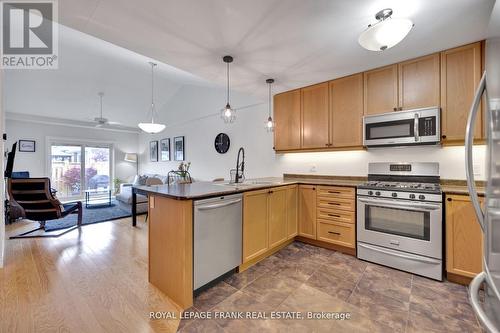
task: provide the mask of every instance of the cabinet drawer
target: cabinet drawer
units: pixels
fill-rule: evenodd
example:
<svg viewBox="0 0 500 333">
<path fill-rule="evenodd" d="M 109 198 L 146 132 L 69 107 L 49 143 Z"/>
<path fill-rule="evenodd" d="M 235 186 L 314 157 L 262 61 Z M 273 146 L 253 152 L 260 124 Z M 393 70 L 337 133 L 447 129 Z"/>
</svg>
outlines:
<svg viewBox="0 0 500 333">
<path fill-rule="evenodd" d="M 355 211 L 355 200 L 353 199 L 343 198 L 337 197 L 333 198 L 328 198 L 318 197 L 317 200 L 317 207 L 319 208 L 323 208 L 339 210 Z"/>
<path fill-rule="evenodd" d="M 331 198 L 347 198 L 354 199 L 355 197 L 355 189 L 350 187 L 325 186 L 319 186 L 318 189 L 318 196 L 320 197 Z"/>
<path fill-rule="evenodd" d="M 319 219 L 331 221 L 336 222 L 348 223 L 353 224 L 355 223 L 355 213 L 352 211 L 346 211 L 334 209 L 321 208 L 317 208 L 317 218 Z"/>
<path fill-rule="evenodd" d="M 317 239 L 323 241 L 347 247 L 354 248 L 355 246 L 355 225 L 351 224 L 335 222 L 330 222 L 319 220 L 318 219 Z"/>
</svg>

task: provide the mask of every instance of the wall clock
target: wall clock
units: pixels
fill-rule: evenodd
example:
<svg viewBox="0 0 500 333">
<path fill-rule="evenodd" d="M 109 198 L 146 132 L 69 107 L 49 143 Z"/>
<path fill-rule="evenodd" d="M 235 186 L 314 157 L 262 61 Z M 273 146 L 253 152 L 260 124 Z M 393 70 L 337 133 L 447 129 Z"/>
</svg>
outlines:
<svg viewBox="0 0 500 333">
<path fill-rule="evenodd" d="M 218 153 L 222 154 L 226 153 L 229 149 L 230 145 L 230 140 L 227 134 L 223 133 L 220 133 L 216 136 L 214 144 L 215 148 L 215 149 Z"/>
</svg>

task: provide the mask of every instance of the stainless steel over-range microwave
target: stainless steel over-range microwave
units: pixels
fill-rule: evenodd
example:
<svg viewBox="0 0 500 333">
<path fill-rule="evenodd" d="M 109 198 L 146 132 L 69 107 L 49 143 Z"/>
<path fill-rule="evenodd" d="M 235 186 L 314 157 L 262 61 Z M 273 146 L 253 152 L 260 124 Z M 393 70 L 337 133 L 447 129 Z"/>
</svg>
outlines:
<svg viewBox="0 0 500 333">
<path fill-rule="evenodd" d="M 366 147 L 389 146 L 399 146 L 429 144 L 439 144 L 441 139 L 440 130 L 440 107 L 432 107 L 403 111 L 391 112 L 382 114 L 365 116 L 363 118 L 363 143 Z"/>
</svg>

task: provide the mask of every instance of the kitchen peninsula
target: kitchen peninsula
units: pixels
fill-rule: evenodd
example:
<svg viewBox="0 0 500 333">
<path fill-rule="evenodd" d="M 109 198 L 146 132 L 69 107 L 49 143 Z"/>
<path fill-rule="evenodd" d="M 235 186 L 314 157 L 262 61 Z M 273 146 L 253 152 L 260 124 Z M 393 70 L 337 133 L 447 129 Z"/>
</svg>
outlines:
<svg viewBox="0 0 500 333">
<path fill-rule="evenodd" d="M 246 181 L 242 184 L 236 184 L 205 182 L 197 182 L 190 184 L 147 186 L 138 186 L 138 190 L 148 195 L 149 229 L 149 281 L 167 295 L 183 309 L 189 308 L 193 303 L 193 241 L 194 204 L 201 199 L 214 198 L 243 193 L 243 250 L 243 257 L 238 271 L 242 271 L 297 239 L 355 255 L 355 186 L 366 179 L 362 177 L 327 177 L 307 178 L 289 175 L 284 178 L 265 178 Z M 317 228 L 316 219 L 321 222 Z"/>
</svg>

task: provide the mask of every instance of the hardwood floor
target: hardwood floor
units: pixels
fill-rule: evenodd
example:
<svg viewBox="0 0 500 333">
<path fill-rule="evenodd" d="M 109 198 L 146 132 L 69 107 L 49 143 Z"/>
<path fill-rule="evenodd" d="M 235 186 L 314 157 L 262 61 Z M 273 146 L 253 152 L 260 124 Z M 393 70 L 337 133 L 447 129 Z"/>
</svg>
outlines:
<svg viewBox="0 0 500 333">
<path fill-rule="evenodd" d="M 149 320 L 150 312 L 158 311 L 178 313 L 178 307 L 147 281 L 147 226 L 142 215 L 138 220 L 138 228 L 132 228 L 130 218 L 85 226 L 58 238 L 44 238 L 6 240 L 5 257 L 5 266 L 0 271 L 0 332 L 175 332 L 179 323 L 178 319 Z M 22 221 L 6 227 L 6 237 L 33 228 L 34 224 Z"/>
</svg>

